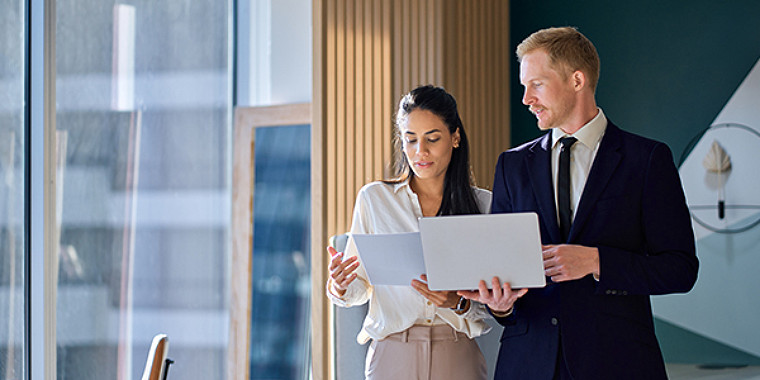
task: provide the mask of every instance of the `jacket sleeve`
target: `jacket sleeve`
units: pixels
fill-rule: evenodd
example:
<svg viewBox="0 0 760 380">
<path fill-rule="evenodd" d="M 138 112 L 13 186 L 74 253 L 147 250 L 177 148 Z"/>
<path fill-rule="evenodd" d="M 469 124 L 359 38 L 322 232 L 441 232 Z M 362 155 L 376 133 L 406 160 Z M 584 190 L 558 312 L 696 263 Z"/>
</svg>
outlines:
<svg viewBox="0 0 760 380">
<path fill-rule="evenodd" d="M 659 143 L 654 145 L 649 157 L 644 178 L 641 206 L 641 220 L 645 252 L 633 252 L 617 247 L 599 246 L 600 266 L 600 279 L 596 293 L 607 293 L 619 289 L 614 294 L 656 295 L 689 291 L 696 282 L 698 267 L 698 260 L 696 256 L 694 235 L 689 212 L 678 173 L 669 148 L 665 144 Z"/>
</svg>

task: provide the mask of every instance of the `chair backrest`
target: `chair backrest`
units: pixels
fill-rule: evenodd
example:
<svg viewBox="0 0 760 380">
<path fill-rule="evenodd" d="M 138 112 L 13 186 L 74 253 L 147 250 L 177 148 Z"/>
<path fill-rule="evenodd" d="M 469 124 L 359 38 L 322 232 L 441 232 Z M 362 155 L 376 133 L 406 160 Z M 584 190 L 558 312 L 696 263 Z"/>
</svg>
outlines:
<svg viewBox="0 0 760 380">
<path fill-rule="evenodd" d="M 169 366 L 173 361 L 166 356 L 168 355 L 169 343 L 168 338 L 166 334 L 157 334 L 153 339 L 148 355 L 144 371 L 141 380 L 166 380 Z"/>
<path fill-rule="evenodd" d="M 336 375 L 337 380 L 351 380 L 364 378 L 364 365 L 368 344 L 361 345 L 356 341 L 356 337 L 361 328 L 369 306 L 366 304 L 349 308 L 337 307 L 333 304 L 334 317 L 334 338 L 336 349 L 335 361 Z M 340 252 L 344 251 L 348 240 L 348 234 L 336 235 L 330 238 L 330 245 Z"/>
</svg>

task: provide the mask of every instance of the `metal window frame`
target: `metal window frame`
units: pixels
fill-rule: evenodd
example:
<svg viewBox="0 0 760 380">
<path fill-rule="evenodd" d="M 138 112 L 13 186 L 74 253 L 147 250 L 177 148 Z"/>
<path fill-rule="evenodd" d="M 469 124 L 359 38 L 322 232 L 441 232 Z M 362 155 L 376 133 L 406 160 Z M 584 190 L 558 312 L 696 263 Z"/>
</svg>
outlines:
<svg viewBox="0 0 760 380">
<path fill-rule="evenodd" d="M 54 251 L 55 213 L 55 65 L 55 0 L 27 0 L 27 37 L 27 101 L 25 105 L 28 144 L 26 149 L 27 177 L 26 227 L 27 231 L 26 260 L 26 332 L 27 378 L 37 380 L 56 378 L 56 338 L 55 321 L 56 303 L 55 262 L 57 258 Z"/>
</svg>

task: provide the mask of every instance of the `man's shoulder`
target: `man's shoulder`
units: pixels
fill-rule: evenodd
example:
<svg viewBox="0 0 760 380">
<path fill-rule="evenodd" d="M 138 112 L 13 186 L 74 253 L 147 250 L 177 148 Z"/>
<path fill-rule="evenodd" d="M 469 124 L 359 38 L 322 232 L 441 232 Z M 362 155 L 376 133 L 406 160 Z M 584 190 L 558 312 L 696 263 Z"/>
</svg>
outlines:
<svg viewBox="0 0 760 380">
<path fill-rule="evenodd" d="M 501 153 L 504 154 L 523 154 L 529 152 L 535 151 L 537 149 L 541 149 L 543 144 L 545 143 L 545 139 L 549 136 L 546 134 L 544 134 L 534 139 L 517 146 L 509 149 Z"/>
<path fill-rule="evenodd" d="M 653 146 L 661 144 L 665 144 L 663 142 L 631 132 L 621 128 L 610 121 L 607 125 L 607 130 L 605 131 L 605 135 L 611 135 L 618 138 L 625 143 L 634 145 L 643 146 Z"/>
<path fill-rule="evenodd" d="M 610 122 L 607 126 L 604 137 L 602 139 L 602 144 L 606 139 L 611 144 L 626 152 L 627 159 L 642 160 L 650 160 L 653 154 L 664 154 L 672 156 L 672 152 L 666 143 L 625 130 Z"/>
</svg>

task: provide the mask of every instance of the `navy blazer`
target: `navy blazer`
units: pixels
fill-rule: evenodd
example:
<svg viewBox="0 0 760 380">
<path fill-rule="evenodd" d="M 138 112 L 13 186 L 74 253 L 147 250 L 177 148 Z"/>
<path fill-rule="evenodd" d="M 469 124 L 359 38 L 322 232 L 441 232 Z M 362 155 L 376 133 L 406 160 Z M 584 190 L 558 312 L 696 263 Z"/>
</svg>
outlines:
<svg viewBox="0 0 760 380">
<path fill-rule="evenodd" d="M 495 379 L 552 379 L 560 344 L 569 371 L 575 379 L 666 379 L 663 358 L 655 335 L 649 295 L 688 292 L 696 282 L 698 267 L 693 230 L 679 176 L 669 148 L 665 144 L 624 132 L 609 121 L 586 182 L 567 241 L 561 241 L 551 177 L 551 133 L 501 154 L 496 169 L 493 190 L 492 213 L 535 212 L 539 215 L 542 244 L 576 244 L 599 248 L 600 278 L 598 282 L 590 275 L 578 280 L 556 283 L 549 281 L 544 289 L 532 289 L 516 302 L 512 316 L 496 319 L 504 326 Z"/>
</svg>

